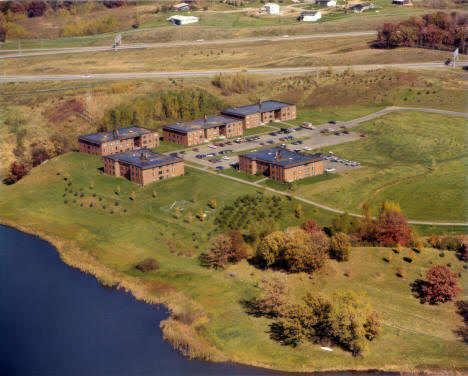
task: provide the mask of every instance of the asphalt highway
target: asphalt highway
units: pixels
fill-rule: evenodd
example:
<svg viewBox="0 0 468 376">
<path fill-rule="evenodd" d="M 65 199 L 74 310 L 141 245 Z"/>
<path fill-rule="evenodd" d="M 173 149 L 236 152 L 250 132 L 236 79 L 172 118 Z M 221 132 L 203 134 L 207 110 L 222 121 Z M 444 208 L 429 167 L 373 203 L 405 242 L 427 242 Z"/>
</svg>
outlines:
<svg viewBox="0 0 468 376">
<path fill-rule="evenodd" d="M 160 78 L 208 77 L 212 76 L 219 73 L 234 73 L 244 71 L 257 74 L 267 74 L 271 75 L 278 74 L 288 74 L 314 72 L 318 69 L 325 70 L 329 67 L 291 67 L 289 68 L 269 68 L 247 69 L 236 69 L 193 71 L 143 72 L 106 73 L 88 74 L 84 75 L 78 74 L 62 74 L 40 75 L 22 75 L 0 76 L 0 82 L 18 82 L 41 81 L 87 80 L 95 80 L 110 79 L 114 80 L 131 79 Z M 346 66 L 334 66 L 333 71 L 342 71 L 349 68 L 359 71 L 382 69 L 443 69 L 451 69 L 441 62 L 427 62 L 424 63 L 386 64 L 358 65 Z"/>
</svg>

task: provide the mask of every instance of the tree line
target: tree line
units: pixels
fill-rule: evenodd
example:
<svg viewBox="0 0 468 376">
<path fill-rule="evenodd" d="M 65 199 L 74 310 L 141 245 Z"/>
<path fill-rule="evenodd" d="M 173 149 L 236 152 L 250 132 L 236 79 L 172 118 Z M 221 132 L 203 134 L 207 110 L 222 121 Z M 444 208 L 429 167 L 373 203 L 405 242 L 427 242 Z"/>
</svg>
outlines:
<svg viewBox="0 0 468 376">
<path fill-rule="evenodd" d="M 200 118 L 205 114 L 209 114 L 218 111 L 222 106 L 221 102 L 213 95 L 203 89 L 189 89 L 181 91 L 169 91 L 161 92 L 145 98 L 134 100 L 130 102 L 123 103 L 111 109 L 107 110 L 98 125 L 99 131 L 103 131 L 132 125 L 152 128 L 162 121 L 185 121 Z"/>
<path fill-rule="evenodd" d="M 449 14 L 442 12 L 438 12 L 434 14 L 428 14 L 416 17 L 412 17 L 408 20 L 396 24 L 390 23 L 383 24 L 378 30 L 378 35 L 373 47 L 382 48 L 411 47 L 429 48 L 443 50 L 452 50 L 459 48 L 460 53 L 466 53 L 468 46 L 468 33 L 466 27 L 468 20 L 468 13 L 463 13 L 453 12 Z"/>
</svg>

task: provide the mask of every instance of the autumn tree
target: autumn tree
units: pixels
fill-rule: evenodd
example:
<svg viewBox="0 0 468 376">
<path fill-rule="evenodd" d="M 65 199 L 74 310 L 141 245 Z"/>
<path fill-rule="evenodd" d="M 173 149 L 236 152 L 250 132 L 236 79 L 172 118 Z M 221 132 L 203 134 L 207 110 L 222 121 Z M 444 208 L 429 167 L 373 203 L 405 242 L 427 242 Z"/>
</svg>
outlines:
<svg viewBox="0 0 468 376">
<path fill-rule="evenodd" d="M 308 219 L 308 220 L 303 223 L 302 223 L 300 227 L 305 231 L 311 234 L 311 233 L 323 231 L 322 227 L 313 220 L 312 219 Z"/>
<path fill-rule="evenodd" d="M 433 234 L 432 233 L 430 240 L 430 244 L 431 244 L 433 248 L 440 248 L 441 243 L 441 239 L 440 236 Z"/>
<path fill-rule="evenodd" d="M 153 190 L 152 193 L 152 197 L 155 198 L 156 198 L 157 194 L 156 190 Z"/>
<path fill-rule="evenodd" d="M 393 245 L 397 244 L 406 245 L 409 241 L 411 237 L 411 229 L 408 223 L 407 217 L 403 214 L 395 210 L 384 210 L 380 215 L 376 223 L 377 239 L 381 245 Z"/>
<path fill-rule="evenodd" d="M 334 258 L 339 261 L 348 261 L 350 252 L 351 244 L 350 239 L 348 235 L 344 233 L 337 233 L 331 237 L 330 244 L 330 255 Z"/>
<path fill-rule="evenodd" d="M 285 344 L 296 345 L 304 341 L 317 342 L 323 338 L 327 338 L 344 349 L 352 352 L 355 357 L 368 349 L 368 342 L 373 340 L 379 334 L 381 323 L 379 315 L 371 306 L 367 296 L 350 291 L 339 291 L 328 297 L 317 295 L 307 294 L 300 303 L 293 304 L 287 307 L 275 327 L 279 334 L 278 338 Z"/>
<path fill-rule="evenodd" d="M 236 263 L 247 257 L 247 252 L 242 234 L 237 231 L 232 231 L 228 233 L 221 233 L 211 240 L 210 249 L 207 259 L 207 264 L 211 267 L 217 269 L 224 269 L 229 264 Z"/>
<path fill-rule="evenodd" d="M 204 220 L 205 216 L 205 215 L 202 209 L 200 208 L 197 213 L 196 215 L 199 220 L 202 221 Z"/>
<path fill-rule="evenodd" d="M 303 205 L 299 203 L 296 208 L 295 211 L 295 215 L 297 218 L 301 218 L 303 213 L 302 206 Z"/>
<path fill-rule="evenodd" d="M 136 195 L 135 191 L 132 191 L 131 194 L 131 199 L 134 200 L 135 200 L 136 196 Z"/>
<path fill-rule="evenodd" d="M 337 216 L 333 218 L 330 227 L 330 232 L 334 233 L 338 232 L 351 233 L 357 230 L 359 226 L 359 222 L 356 217 L 351 216 L 347 212 Z"/>
<path fill-rule="evenodd" d="M 262 314 L 275 317 L 279 317 L 290 299 L 289 295 L 289 291 L 287 283 L 287 278 L 282 272 L 273 272 L 265 275 L 262 279 L 260 287 L 262 290 L 260 296 L 255 299 L 255 305 L 257 310 Z"/>
<path fill-rule="evenodd" d="M 426 279 L 420 288 L 420 297 L 425 301 L 431 304 L 443 303 L 449 301 L 456 296 L 461 290 L 458 284 L 458 275 L 451 270 L 447 265 L 437 265 L 427 270 Z"/>
<path fill-rule="evenodd" d="M 212 198 L 209 203 L 209 206 L 213 209 L 215 209 L 217 207 L 217 203 L 216 198 Z"/>
<path fill-rule="evenodd" d="M 9 168 L 9 172 L 7 176 L 4 180 L 3 182 L 8 185 L 13 184 L 15 183 L 28 174 L 28 170 L 27 169 L 23 163 L 16 161 L 15 161 L 11 163 Z"/>
<path fill-rule="evenodd" d="M 264 262 L 266 266 L 276 266 L 291 272 L 306 272 L 311 273 L 323 266 L 327 258 L 326 252 L 328 247 L 315 243 L 307 232 L 297 227 L 292 227 L 283 232 L 277 231 L 265 237 L 259 245 L 257 254 Z"/>
</svg>

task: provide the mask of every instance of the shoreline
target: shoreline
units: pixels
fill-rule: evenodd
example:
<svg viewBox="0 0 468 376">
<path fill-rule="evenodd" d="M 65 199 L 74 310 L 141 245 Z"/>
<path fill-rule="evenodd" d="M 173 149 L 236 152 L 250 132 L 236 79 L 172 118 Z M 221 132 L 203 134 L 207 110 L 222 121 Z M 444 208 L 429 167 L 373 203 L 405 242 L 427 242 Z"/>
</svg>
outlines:
<svg viewBox="0 0 468 376">
<path fill-rule="evenodd" d="M 468 371 L 461 369 L 453 369 L 415 368 L 411 369 L 398 367 L 393 365 L 386 368 L 371 369 L 358 367 L 351 369 L 328 368 L 320 370 L 308 369 L 295 370 L 274 368 L 269 365 L 247 359 L 240 359 L 234 356 L 228 357 L 212 344 L 197 335 L 196 328 L 209 323 L 209 318 L 200 306 L 183 293 L 170 286 L 151 280 L 143 280 L 112 269 L 102 263 L 88 252 L 70 240 L 66 240 L 35 228 L 17 223 L 13 220 L 0 217 L 0 224 L 37 237 L 51 244 L 56 250 L 62 262 L 69 266 L 91 275 L 103 286 L 110 287 L 130 293 L 134 298 L 151 305 L 163 305 L 168 311 L 169 317 L 159 323 L 164 337 L 162 338 L 175 349 L 188 358 L 214 362 L 229 362 L 276 371 L 299 375 L 310 373 L 318 374 L 355 372 L 370 373 L 399 373 L 403 375 L 466 375 Z M 177 318 L 186 313 L 190 315 L 192 311 L 202 312 L 202 317 L 197 317 L 189 323 L 183 322 Z"/>
</svg>

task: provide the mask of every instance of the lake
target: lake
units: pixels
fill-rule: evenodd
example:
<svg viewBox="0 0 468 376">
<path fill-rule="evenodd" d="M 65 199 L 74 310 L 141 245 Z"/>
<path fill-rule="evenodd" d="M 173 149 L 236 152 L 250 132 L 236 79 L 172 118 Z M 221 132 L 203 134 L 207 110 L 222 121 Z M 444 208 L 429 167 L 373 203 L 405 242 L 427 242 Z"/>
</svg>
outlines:
<svg viewBox="0 0 468 376">
<path fill-rule="evenodd" d="M 37 237 L 0 225 L 0 375 L 284 375 L 284 373 L 230 363 L 213 363 L 186 359 L 163 340 L 159 325 L 168 315 L 164 308 L 137 301 L 129 294 L 101 286 L 96 279 L 64 264 L 53 246 Z M 339 372 L 325 375 L 348 375 L 352 372 Z"/>
</svg>

